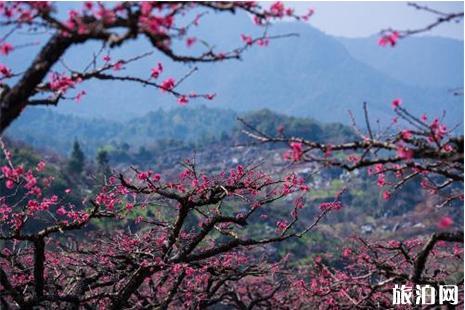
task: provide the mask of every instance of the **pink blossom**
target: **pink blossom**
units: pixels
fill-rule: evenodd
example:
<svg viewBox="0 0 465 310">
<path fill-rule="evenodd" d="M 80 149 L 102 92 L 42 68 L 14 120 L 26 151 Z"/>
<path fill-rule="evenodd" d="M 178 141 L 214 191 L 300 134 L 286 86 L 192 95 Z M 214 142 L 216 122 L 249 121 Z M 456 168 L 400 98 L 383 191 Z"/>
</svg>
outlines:
<svg viewBox="0 0 465 310">
<path fill-rule="evenodd" d="M 37 180 L 32 173 L 32 172 L 28 171 L 24 176 L 25 180 L 26 180 L 26 184 L 23 186 L 27 189 L 30 190 L 37 185 Z"/>
<path fill-rule="evenodd" d="M 149 176 L 149 173 L 145 172 L 141 172 L 137 174 L 137 178 L 140 180 L 147 180 Z"/>
<path fill-rule="evenodd" d="M 86 95 L 86 91 L 84 90 L 82 90 L 78 92 L 74 99 L 75 99 L 75 101 L 79 103 L 82 99 L 82 97 Z"/>
<path fill-rule="evenodd" d="M 102 5 L 100 4 L 96 14 L 101 19 L 103 23 L 108 24 L 112 23 L 114 22 L 116 18 L 115 13 L 111 10 L 107 9 Z"/>
<path fill-rule="evenodd" d="M 303 209 L 305 204 L 304 201 L 305 200 L 301 197 L 297 198 L 294 202 L 295 207 L 298 209 Z"/>
<path fill-rule="evenodd" d="M 35 200 L 29 200 L 27 206 L 28 210 L 32 212 L 35 212 L 39 210 L 39 203 Z"/>
<path fill-rule="evenodd" d="M 284 16 L 285 8 L 283 3 L 279 1 L 278 1 L 274 3 L 270 6 L 270 13 L 275 16 L 278 17 L 282 17 Z"/>
<path fill-rule="evenodd" d="M 149 1 L 143 1 L 145 2 L 141 2 L 140 7 L 141 14 L 144 16 L 148 16 L 151 12 L 153 7 L 151 2 Z"/>
<path fill-rule="evenodd" d="M 439 220 L 438 225 L 438 227 L 442 229 L 446 229 L 452 226 L 454 222 L 452 218 L 449 216 L 444 216 Z"/>
<path fill-rule="evenodd" d="M 112 66 L 114 71 L 118 71 L 122 69 L 123 67 L 124 61 L 120 60 L 118 61 Z"/>
<path fill-rule="evenodd" d="M 294 9 L 290 8 L 288 8 L 284 11 L 286 11 L 286 15 L 288 16 L 292 16 L 294 13 Z"/>
<path fill-rule="evenodd" d="M 156 79 L 156 77 L 157 79 L 162 72 L 163 72 L 163 66 L 159 61 L 158 64 L 154 67 L 151 69 L 151 77 Z"/>
<path fill-rule="evenodd" d="M 308 21 L 309 19 L 314 13 L 315 12 L 314 9 L 310 8 L 309 8 L 307 12 L 307 13 L 300 17 L 305 21 Z"/>
<path fill-rule="evenodd" d="M 399 247 L 401 245 L 399 241 L 395 240 L 390 240 L 388 243 L 389 246 L 393 248 Z"/>
<path fill-rule="evenodd" d="M 376 173 L 381 173 L 384 169 L 384 168 L 383 164 L 377 163 L 379 164 L 375 164 L 374 168 Z"/>
<path fill-rule="evenodd" d="M 188 47 L 192 47 L 190 46 L 194 45 L 197 40 L 195 37 L 190 37 L 186 39 L 186 46 Z"/>
<path fill-rule="evenodd" d="M 253 44 L 253 40 L 252 37 L 244 34 L 241 34 L 241 37 L 242 41 L 248 45 L 252 45 Z"/>
<path fill-rule="evenodd" d="M 454 151 L 454 149 L 452 145 L 450 144 L 446 144 L 442 147 L 444 151 L 444 152 L 449 153 Z"/>
<path fill-rule="evenodd" d="M 162 82 L 160 86 L 162 92 L 167 91 L 171 91 L 175 86 L 175 80 L 172 78 L 168 78 Z"/>
<path fill-rule="evenodd" d="M 463 254 L 464 250 L 459 245 L 455 244 L 454 246 L 453 253 L 455 256 L 459 256 L 459 255 Z"/>
<path fill-rule="evenodd" d="M 7 56 L 8 54 L 14 50 L 13 46 L 9 43 L 5 42 L 6 43 L 0 44 L 0 54 Z"/>
<path fill-rule="evenodd" d="M 383 195 L 383 199 L 385 200 L 389 200 L 391 197 L 391 192 L 387 191 L 384 191 L 382 195 Z"/>
<path fill-rule="evenodd" d="M 392 33 L 384 35 L 379 39 L 378 44 L 383 47 L 388 46 L 394 47 L 396 44 L 399 38 L 399 36 L 398 32 L 393 31 Z"/>
<path fill-rule="evenodd" d="M 352 253 L 352 249 L 348 248 L 344 248 L 342 252 L 342 256 L 346 258 L 350 256 Z"/>
<path fill-rule="evenodd" d="M 259 16 L 255 15 L 254 14 L 253 20 L 256 25 L 263 25 L 263 18 Z"/>
<path fill-rule="evenodd" d="M 398 146 L 397 149 L 397 156 L 398 156 L 403 159 L 409 160 L 413 158 L 414 154 L 414 152 L 410 149 L 406 147 L 402 146 Z"/>
<path fill-rule="evenodd" d="M 265 47 L 269 45 L 269 39 L 267 38 L 262 38 L 257 41 L 257 45 L 261 47 Z"/>
<path fill-rule="evenodd" d="M 385 175 L 383 174 L 379 174 L 378 177 L 377 181 L 377 185 L 380 187 L 384 186 L 386 183 L 385 179 Z"/>
<path fill-rule="evenodd" d="M 283 220 L 278 220 L 276 223 L 277 231 L 281 231 L 281 232 L 285 230 L 286 229 L 288 225 L 287 221 Z"/>
<path fill-rule="evenodd" d="M 152 178 L 153 181 L 156 182 L 160 181 L 161 177 L 162 176 L 158 173 L 157 173 L 153 175 Z"/>
<path fill-rule="evenodd" d="M 343 206 L 341 202 L 339 201 L 334 201 L 332 202 L 322 202 L 319 207 L 321 211 L 338 210 L 342 209 Z"/>
<path fill-rule="evenodd" d="M 298 142 L 293 142 L 289 145 L 291 146 L 291 150 L 285 153 L 284 155 L 286 159 L 291 159 L 289 160 L 297 161 L 301 160 L 301 159 L 303 155 L 302 143 Z"/>
<path fill-rule="evenodd" d="M 441 140 L 446 136 L 447 132 L 447 127 L 439 122 L 439 119 L 435 118 L 431 124 L 430 127 L 433 134 L 429 139 L 431 142 Z"/>
<path fill-rule="evenodd" d="M 412 138 L 412 134 L 411 131 L 407 130 L 402 130 L 401 132 L 401 136 L 403 140 L 408 140 Z"/>
<path fill-rule="evenodd" d="M 12 74 L 11 69 L 6 66 L 2 64 L 0 64 L 0 74 L 1 74 L 0 78 L 10 77 Z"/>
<path fill-rule="evenodd" d="M 360 160 L 360 156 L 354 154 L 350 154 L 352 155 L 349 155 L 347 159 L 351 162 L 356 163 L 358 163 Z"/>
<path fill-rule="evenodd" d="M 85 9 L 88 10 L 92 10 L 93 6 L 93 3 L 90 1 L 86 1 L 84 4 Z"/>
<path fill-rule="evenodd" d="M 176 274 L 180 273 L 183 269 L 184 269 L 182 264 L 175 264 L 172 269 L 172 272 Z"/>
<path fill-rule="evenodd" d="M 46 165 L 45 161 L 42 160 L 37 164 L 36 169 L 39 173 L 40 172 L 44 170 Z"/>
<path fill-rule="evenodd" d="M 185 268 L 185 270 L 186 276 L 190 276 L 194 274 L 195 272 L 195 271 L 192 267 L 189 267 Z"/>
<path fill-rule="evenodd" d="M 178 104 L 182 106 L 187 105 L 187 104 L 189 101 L 189 99 L 187 98 L 188 97 L 183 95 L 181 96 L 177 99 Z"/>
<path fill-rule="evenodd" d="M 5 185 L 7 189 L 13 189 L 14 187 L 14 182 L 11 180 L 6 180 Z"/>
<path fill-rule="evenodd" d="M 73 88 L 77 82 L 77 81 L 73 80 L 70 76 L 63 75 L 56 73 L 52 73 L 50 77 L 50 83 L 49 81 L 50 88 L 52 91 L 57 92 L 62 92 L 62 93 L 66 92 L 69 88 Z"/>
<path fill-rule="evenodd" d="M 392 106 L 394 109 L 398 107 L 402 104 L 402 100 L 399 98 L 397 98 L 392 101 Z"/>
</svg>

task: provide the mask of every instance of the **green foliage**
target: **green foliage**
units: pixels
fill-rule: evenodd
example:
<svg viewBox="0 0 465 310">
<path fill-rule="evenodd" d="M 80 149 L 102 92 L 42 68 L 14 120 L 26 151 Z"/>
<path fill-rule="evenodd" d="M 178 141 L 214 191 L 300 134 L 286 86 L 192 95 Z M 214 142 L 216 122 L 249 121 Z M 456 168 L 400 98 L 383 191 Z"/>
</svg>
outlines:
<svg viewBox="0 0 465 310">
<path fill-rule="evenodd" d="M 100 149 L 97 153 L 96 160 L 97 164 L 101 167 L 105 167 L 108 166 L 109 162 L 108 155 L 108 151 L 104 149 Z"/>
<path fill-rule="evenodd" d="M 7 134 L 11 137 L 21 140 L 35 147 L 52 150 L 65 155 L 73 145 L 69 137 L 74 136 L 81 141 L 85 141 L 85 145 L 81 145 L 81 149 L 86 155 L 94 157 L 102 149 L 107 150 L 109 159 L 116 162 L 126 162 L 136 155 L 136 160 L 141 161 L 152 160 L 154 153 L 170 150 L 174 148 L 184 148 L 202 147 L 214 143 L 231 144 L 231 142 L 243 142 L 246 137 L 241 131 L 241 127 L 236 120 L 238 114 L 230 110 L 211 108 L 203 106 L 195 107 L 182 107 L 166 111 L 160 109 L 126 122 L 120 122 L 97 119 L 89 119 L 66 115 L 62 115 L 46 109 L 28 109 L 8 130 Z M 285 129 L 284 133 L 289 136 L 298 136 L 319 141 L 336 142 L 349 139 L 353 134 L 350 127 L 340 124 L 324 124 L 308 118 L 291 117 L 268 110 L 261 110 L 256 112 L 248 113 L 241 117 L 254 126 L 269 134 L 276 134 L 276 128 L 282 125 Z"/>
<path fill-rule="evenodd" d="M 236 113 L 230 110 L 205 108 L 204 106 L 178 108 L 167 111 L 160 109 L 149 113 L 142 117 L 135 118 L 125 122 L 113 121 L 102 119 L 92 119 L 56 113 L 52 110 L 40 108 L 28 108 L 23 114 L 6 132 L 9 137 L 20 140 L 35 147 L 52 150 L 61 154 L 67 154 L 72 145 L 69 137 L 73 136 L 82 141 L 86 141 L 81 150 L 86 154 L 95 157 L 99 149 L 111 146 L 127 153 L 131 149 L 136 151 L 142 146 L 149 148 L 156 144 L 161 140 L 170 141 L 181 141 L 186 144 L 193 143 L 202 143 L 206 141 L 216 141 L 231 131 L 235 123 Z"/>
<path fill-rule="evenodd" d="M 74 174 L 81 174 L 84 169 L 85 160 L 85 156 L 80 147 L 79 141 L 75 140 L 73 146 L 72 152 L 68 163 L 68 171 Z"/>
<path fill-rule="evenodd" d="M 310 118 L 305 118 L 289 116 L 282 114 L 276 113 L 268 109 L 264 109 L 246 114 L 241 118 L 248 124 L 262 132 L 268 135 L 275 136 L 280 134 L 279 129 L 282 127 L 284 136 L 298 137 L 319 142 L 328 142 L 335 143 L 349 140 L 354 137 L 354 133 L 350 127 L 337 123 L 332 123 L 324 124 Z M 240 131 L 236 127 L 235 134 L 237 139 L 240 139 Z"/>
<path fill-rule="evenodd" d="M 78 176 L 70 178 L 65 169 L 65 162 L 55 156 L 52 156 L 48 154 L 39 153 L 28 146 L 6 139 L 5 143 L 12 155 L 13 166 L 22 165 L 27 170 L 34 169 L 41 160 L 46 160 L 46 165 L 45 170 L 37 174 L 39 178 L 39 182 L 43 184 L 45 178 L 51 177 L 53 180 L 49 187 L 43 187 L 45 197 L 55 194 L 60 197 L 65 195 L 65 189 L 70 189 L 72 191 L 67 195 L 70 202 L 80 207 L 83 199 L 82 193 L 89 189 L 89 185 L 82 179 Z M 7 191 L 3 182 L 0 182 L 0 193 L 6 193 Z M 6 165 L 7 163 L 4 157 L 0 155 L 0 166 Z M 20 196 L 21 192 L 16 194 Z"/>
</svg>

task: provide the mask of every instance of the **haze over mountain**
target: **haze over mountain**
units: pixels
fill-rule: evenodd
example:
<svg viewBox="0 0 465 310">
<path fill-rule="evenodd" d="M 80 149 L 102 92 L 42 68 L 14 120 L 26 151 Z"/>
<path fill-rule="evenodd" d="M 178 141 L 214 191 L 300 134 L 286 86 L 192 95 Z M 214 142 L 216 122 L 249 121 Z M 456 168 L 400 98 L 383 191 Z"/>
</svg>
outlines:
<svg viewBox="0 0 465 310">
<path fill-rule="evenodd" d="M 211 107 L 230 108 L 236 111 L 245 111 L 266 108 L 293 115 L 309 116 L 324 122 L 328 121 L 349 122 L 348 109 L 354 110 L 355 115 L 360 115 L 362 102 L 367 100 L 372 118 L 382 117 L 389 121 L 391 113 L 390 101 L 395 98 L 402 98 L 405 106 L 415 113 L 441 114 L 442 109 L 448 109 L 450 123 L 460 122 L 463 111 L 463 97 L 453 97 L 447 90 L 463 84 L 463 45 L 460 41 L 425 37 L 404 40 L 394 49 L 377 47 L 376 38 L 358 39 L 342 39 L 329 36 L 307 24 L 281 21 L 270 29 L 270 34 L 298 33 L 300 37 L 291 37 L 272 41 L 267 48 L 255 47 L 245 52 L 242 61 L 228 61 L 218 64 L 198 65 L 199 71 L 180 85 L 183 91 L 214 92 L 218 94 L 214 100 L 206 104 Z M 80 103 L 70 102 L 61 103 L 55 110 L 62 113 L 70 113 L 91 118 L 96 117 L 114 120 L 127 120 L 161 108 L 171 108 L 177 106 L 175 99 L 152 88 L 144 88 L 137 84 L 91 81 L 77 87 L 86 90 L 87 94 Z M 217 50 L 227 50 L 242 44 L 240 33 L 258 35 L 261 29 L 254 25 L 247 15 L 231 17 L 210 14 L 203 19 L 199 28 L 195 30 L 199 36 L 217 44 Z M 189 65 L 173 63 L 158 53 L 127 66 L 128 70 L 119 74 L 135 73 L 140 76 L 148 76 L 151 68 L 160 60 L 164 63 L 166 70 L 161 80 L 169 76 L 179 79 L 190 70 Z M 85 65 L 94 51 L 100 49 L 95 43 L 89 43 L 67 53 L 65 58 L 77 68 Z M 111 59 L 134 57 L 152 49 L 148 43 L 138 40 L 126 48 L 113 50 Z M 192 51 L 201 51 L 199 44 Z M 208 27 L 216 23 L 223 27 Z M 18 64 L 26 60 L 17 57 Z M 30 52 L 22 52 L 25 59 Z M 192 101 L 192 105 L 205 103 Z"/>
<path fill-rule="evenodd" d="M 43 108 L 35 108 L 29 109 L 15 122 L 7 130 L 6 135 L 40 149 L 49 150 L 65 155 L 69 153 L 75 138 L 81 142 L 82 149 L 88 156 L 95 156 L 98 150 L 103 148 L 109 150 L 116 148 L 129 149 L 171 147 L 187 146 L 192 148 L 221 141 L 225 145 L 232 145 L 247 138 L 239 131 L 243 128 L 237 121 L 238 114 L 232 110 L 213 108 L 209 108 L 203 105 L 188 107 L 179 107 L 166 111 L 161 109 L 127 121 L 118 121 L 93 118 L 93 119 L 63 114 Z M 249 124 L 270 135 L 276 135 L 278 127 L 283 126 L 287 135 L 297 136 L 318 141 L 345 141 L 353 137 L 353 131 L 351 127 L 335 123 L 323 124 L 313 119 L 292 117 L 273 112 L 267 109 L 239 115 Z"/>
<path fill-rule="evenodd" d="M 457 88 L 463 86 L 464 80 L 464 46 L 463 41 L 439 37 L 411 37 L 401 41 L 395 48 L 380 48 L 374 43 L 379 39 L 375 36 L 364 38 L 337 38 L 346 48 L 352 57 L 404 83 L 412 85 L 427 87 Z"/>
</svg>

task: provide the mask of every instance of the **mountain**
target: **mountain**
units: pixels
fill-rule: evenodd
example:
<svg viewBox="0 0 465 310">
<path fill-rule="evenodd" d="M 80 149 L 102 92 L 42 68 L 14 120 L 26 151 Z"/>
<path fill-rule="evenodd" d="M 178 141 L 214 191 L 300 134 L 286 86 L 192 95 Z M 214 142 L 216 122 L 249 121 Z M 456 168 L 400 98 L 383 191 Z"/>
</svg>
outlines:
<svg viewBox="0 0 465 310">
<path fill-rule="evenodd" d="M 230 110 L 222 109 L 214 109 L 199 106 L 193 108 L 189 107 L 173 109 L 169 111 L 160 110 L 126 121 L 119 121 L 96 118 L 91 119 L 73 115 L 58 113 L 53 109 L 47 108 L 36 108 L 28 109 L 6 130 L 6 135 L 14 139 L 20 140 L 35 147 L 49 149 L 62 154 L 66 154 L 70 151 L 74 138 L 79 140 L 84 151 L 89 155 L 95 155 L 97 149 L 105 145 L 127 143 L 133 147 L 150 146 L 164 139 L 171 139 L 187 143 L 217 138 L 232 130 L 236 121 L 236 113 Z"/>
<path fill-rule="evenodd" d="M 282 113 L 299 116 L 306 116 L 326 122 L 351 122 L 346 110 L 352 110 L 357 119 L 362 119 L 362 102 L 367 101 L 372 119 L 390 120 L 393 114 L 389 103 L 395 98 L 403 98 L 404 106 L 416 114 L 440 115 L 444 109 L 448 111 L 447 120 L 451 123 L 462 122 L 463 108 L 462 98 L 451 96 L 445 85 L 450 83 L 442 82 L 432 85 L 425 82 L 417 83 L 421 78 L 406 80 L 392 72 L 399 66 L 406 72 L 422 72 L 418 75 L 434 75 L 438 67 L 442 66 L 442 56 L 426 58 L 420 63 L 422 67 L 429 62 L 433 63 L 420 70 L 410 54 L 404 53 L 406 60 L 395 65 L 378 65 L 377 56 L 367 57 L 362 52 L 356 53 L 349 43 L 325 34 L 306 23 L 280 22 L 269 29 L 271 35 L 295 33 L 300 36 L 272 40 L 267 48 L 254 47 L 243 54 L 242 61 L 225 61 L 221 63 L 196 65 L 199 70 L 181 84 L 180 91 L 215 92 L 218 96 L 205 104 L 210 107 L 228 108 L 240 112 L 265 108 Z M 176 99 L 155 89 L 135 84 L 112 81 L 89 81 L 78 86 L 77 90 L 86 89 L 87 94 L 80 103 L 62 102 L 56 110 L 61 113 L 120 121 L 143 116 L 150 111 L 156 111 L 160 108 L 167 109 L 177 106 Z M 249 16 L 237 14 L 233 16 L 212 14 L 203 17 L 199 27 L 195 29 L 195 35 L 215 44 L 217 51 L 225 51 L 242 44 L 239 34 L 257 35 L 263 30 L 253 24 Z M 193 68 L 193 64 L 174 63 L 158 52 L 151 56 L 127 66 L 127 71 L 115 74 L 135 74 L 142 77 L 148 76 L 151 68 L 159 61 L 164 62 L 165 70 L 160 81 L 172 75 L 177 81 Z M 75 68 L 83 68 L 92 57 L 92 53 L 101 47 L 94 42 L 89 42 L 65 53 L 66 63 Z M 112 59 L 127 59 L 154 49 L 145 40 L 136 40 L 122 48 L 117 48 L 111 52 Z M 463 64 L 463 50 L 452 44 L 450 53 L 445 54 L 451 63 Z M 421 58 L 425 50 L 420 43 L 411 47 L 410 53 Z M 32 51 L 19 51 L 25 58 L 15 58 L 17 66 L 29 62 L 25 59 Z M 390 53 L 394 50 L 378 47 L 372 41 L 375 53 Z M 446 65 L 441 76 L 447 75 L 453 65 Z M 201 53 L 200 42 L 190 52 Z M 190 105 L 198 105 L 206 102 L 192 101 Z M 418 42 L 425 42 L 431 39 L 421 37 Z M 54 70 L 63 71 L 59 63 Z M 457 68 L 450 76 L 457 76 Z M 427 46 L 437 44 L 432 41 Z"/>
<path fill-rule="evenodd" d="M 292 115 L 307 116 L 323 121 L 336 121 L 346 123 L 350 121 L 347 110 L 352 110 L 356 116 L 362 116 L 362 102 L 367 100 L 371 117 L 389 121 L 392 115 L 390 103 L 395 97 L 403 98 L 406 107 L 415 113 L 440 114 L 442 109 L 448 110 L 450 122 L 460 122 L 463 109 L 462 98 L 453 97 L 445 88 L 410 85 L 396 79 L 364 62 L 355 59 L 341 42 L 335 38 L 327 35 L 307 24 L 299 23 L 278 23 L 271 28 L 271 34 L 296 33 L 300 36 L 272 41 L 268 48 L 255 48 L 245 53 L 243 62 L 238 63 L 230 62 L 208 68 L 209 83 L 219 94 L 215 104 L 241 110 L 267 108 Z M 194 81 L 194 86 L 202 89 L 203 78 L 201 71 Z M 374 40 L 373 45 L 381 51 L 386 50 L 378 46 Z M 250 32 L 241 28 L 235 31 Z M 430 70 L 429 74 L 434 75 L 434 71 Z"/>
<path fill-rule="evenodd" d="M 231 110 L 198 106 L 196 107 L 180 107 L 168 111 L 160 110 L 126 121 L 112 121 L 96 118 L 90 119 L 72 115 L 60 114 L 49 108 L 40 108 L 28 109 L 12 126 L 7 129 L 6 135 L 12 139 L 19 140 L 38 148 L 53 151 L 65 155 L 70 152 L 74 139 L 79 140 L 81 147 L 88 156 L 95 156 L 98 150 L 103 148 L 110 152 L 145 154 L 148 151 L 165 153 L 174 148 L 187 148 L 192 150 L 199 146 L 204 146 L 214 142 L 219 142 L 227 147 L 233 144 L 246 142 L 246 136 L 241 132 L 242 126 L 236 121 L 238 114 Z M 286 136 L 297 136 L 318 141 L 335 142 L 353 138 L 353 132 L 351 128 L 337 123 L 322 123 L 312 119 L 286 116 L 265 109 L 240 115 L 249 124 L 270 135 L 277 135 L 277 127 L 284 126 Z"/>
<path fill-rule="evenodd" d="M 380 48 L 376 43 L 378 37 L 372 36 L 367 38 L 338 38 L 348 51 L 352 57 L 404 83 L 414 85 L 425 87 L 434 87 L 451 88 L 463 87 L 464 81 L 464 42 L 457 40 L 447 38 L 435 37 L 410 37 L 403 40 L 394 48 Z"/>
</svg>

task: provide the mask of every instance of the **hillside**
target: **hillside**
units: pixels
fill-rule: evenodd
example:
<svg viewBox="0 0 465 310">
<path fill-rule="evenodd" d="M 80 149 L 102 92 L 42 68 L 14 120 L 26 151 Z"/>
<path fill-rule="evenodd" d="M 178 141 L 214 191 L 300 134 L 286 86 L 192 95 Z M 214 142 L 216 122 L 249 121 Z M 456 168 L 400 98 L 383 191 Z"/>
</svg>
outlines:
<svg viewBox="0 0 465 310">
<path fill-rule="evenodd" d="M 71 115 L 60 114 L 51 109 L 40 108 L 28 109 L 7 131 L 7 136 L 23 141 L 35 147 L 51 150 L 63 154 L 68 154 L 74 139 L 81 141 L 82 149 L 90 156 L 94 156 L 99 148 L 106 148 L 110 151 L 119 149 L 127 151 L 131 148 L 137 151 L 151 149 L 151 150 L 184 146 L 190 147 L 203 145 L 220 140 L 229 145 L 243 140 L 244 136 L 240 132 L 241 128 L 236 120 L 238 113 L 228 110 L 199 106 L 195 107 L 181 107 L 167 111 L 160 110 L 126 121 L 111 121 L 103 119 L 89 119 Z M 291 117 L 268 110 L 261 110 L 240 115 L 249 123 L 270 134 L 276 134 L 276 129 L 281 125 L 285 127 L 287 136 L 299 136 L 320 141 L 337 140 L 343 140 L 351 137 L 352 132 L 349 127 L 339 124 L 324 124 L 308 118 Z"/>
</svg>

